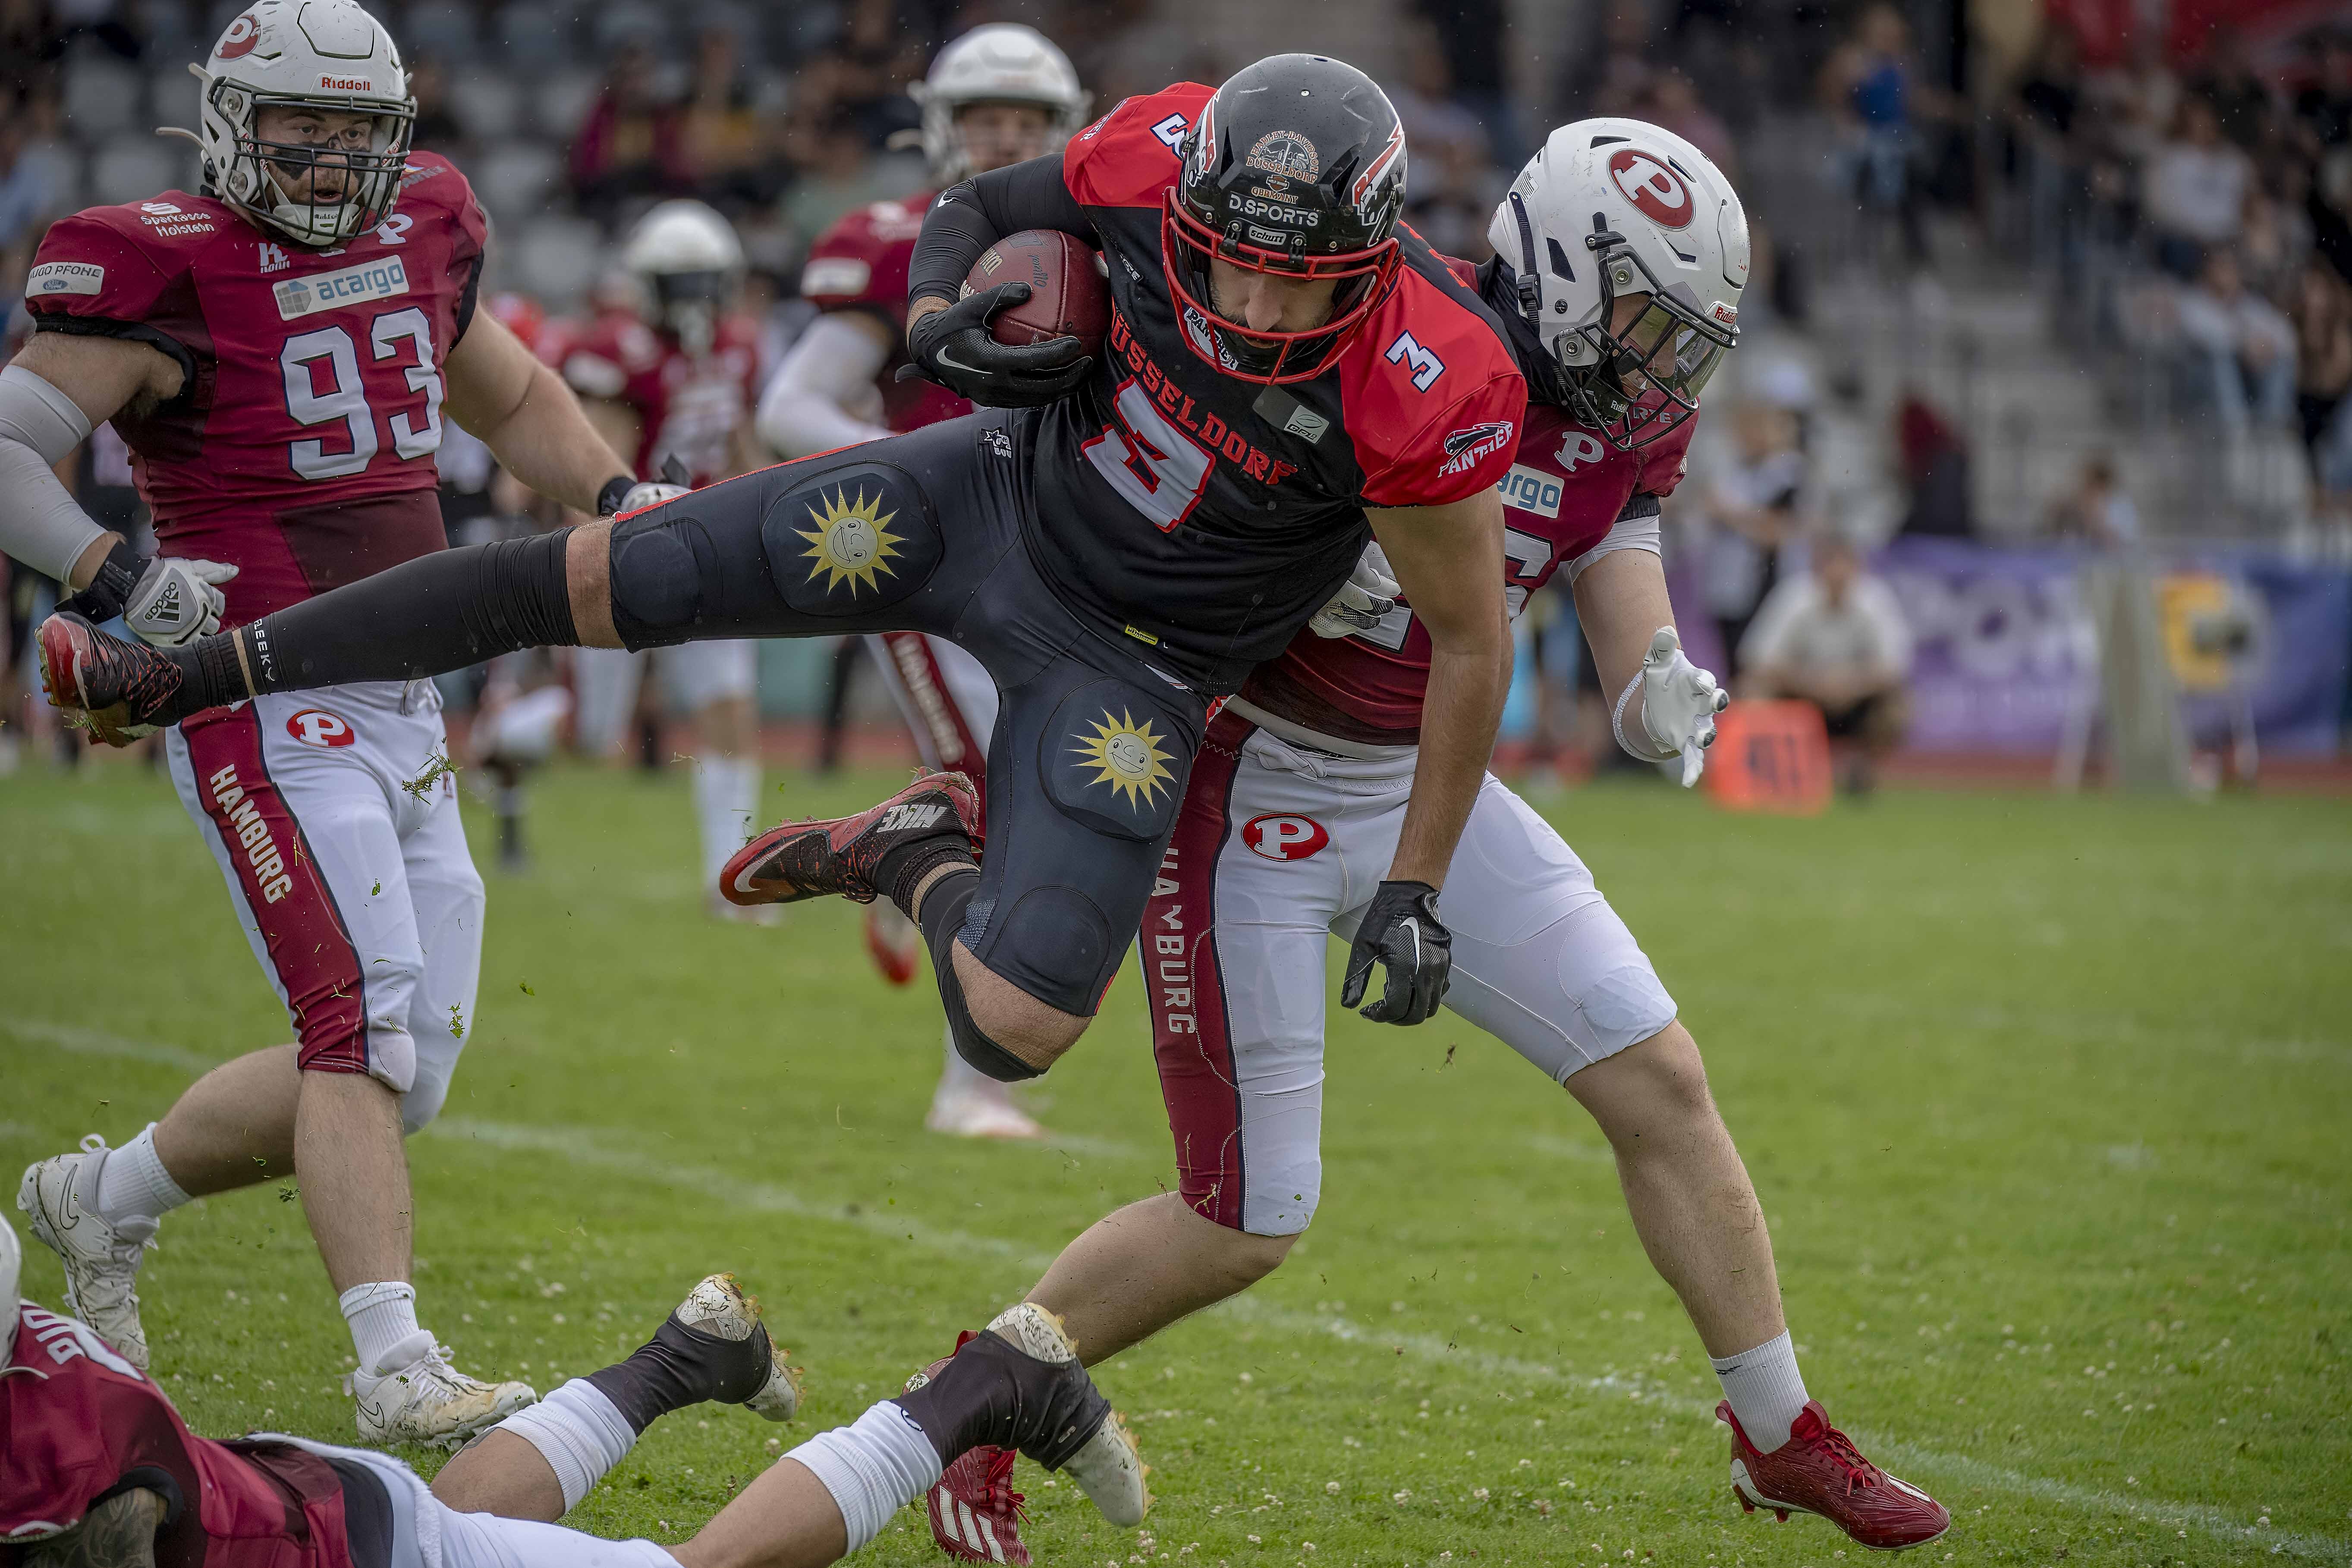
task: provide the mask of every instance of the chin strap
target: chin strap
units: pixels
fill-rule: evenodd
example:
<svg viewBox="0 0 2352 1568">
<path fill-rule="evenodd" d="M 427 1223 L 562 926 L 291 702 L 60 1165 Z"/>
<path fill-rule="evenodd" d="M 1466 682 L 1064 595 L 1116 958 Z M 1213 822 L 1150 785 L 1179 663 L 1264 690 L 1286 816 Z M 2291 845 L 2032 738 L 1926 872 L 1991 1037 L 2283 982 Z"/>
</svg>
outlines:
<svg viewBox="0 0 2352 1568">
<path fill-rule="evenodd" d="M 1525 264 L 1517 274 L 1517 286 L 1520 309 L 1529 324 L 1541 330 L 1541 285 L 1538 271 L 1538 262 L 1532 226 L 1520 194 L 1514 189 L 1508 196 L 1520 238 Z"/>
</svg>

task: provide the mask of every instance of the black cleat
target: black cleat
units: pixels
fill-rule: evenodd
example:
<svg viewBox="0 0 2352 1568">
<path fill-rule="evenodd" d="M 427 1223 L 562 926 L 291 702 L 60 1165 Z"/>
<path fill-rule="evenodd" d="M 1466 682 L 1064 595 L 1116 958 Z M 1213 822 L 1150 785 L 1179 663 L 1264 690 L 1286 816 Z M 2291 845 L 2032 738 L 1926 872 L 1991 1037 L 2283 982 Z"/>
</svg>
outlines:
<svg viewBox="0 0 2352 1568">
<path fill-rule="evenodd" d="M 1066 1470 L 1110 1523 L 1126 1528 L 1140 1523 L 1150 1505 L 1143 1464 L 1133 1437 L 1078 1362 L 1076 1350 L 1055 1315 L 1032 1303 L 1020 1303 L 1001 1314 L 982 1333 L 966 1338 L 952 1356 L 909 1380 L 908 1392 L 897 1400 L 929 1435 L 945 1468 L 982 1446 L 1017 1451 L 1052 1470 Z"/>
</svg>

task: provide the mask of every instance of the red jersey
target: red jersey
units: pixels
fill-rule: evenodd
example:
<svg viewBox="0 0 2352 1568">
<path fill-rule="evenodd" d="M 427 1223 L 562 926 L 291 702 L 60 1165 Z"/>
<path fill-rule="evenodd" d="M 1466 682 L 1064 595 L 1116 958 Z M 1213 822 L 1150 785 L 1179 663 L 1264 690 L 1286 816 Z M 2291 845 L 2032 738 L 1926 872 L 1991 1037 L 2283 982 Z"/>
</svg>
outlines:
<svg viewBox="0 0 2352 1568">
<path fill-rule="evenodd" d="M 757 395 L 760 371 L 758 326 L 743 316 L 719 319 L 711 350 L 696 356 L 631 312 L 607 311 L 566 337 L 554 354 L 567 384 L 583 395 L 621 402 L 635 412 L 642 434 L 634 460 L 639 476 L 657 479 L 667 458 L 676 456 L 698 488 L 738 472 L 738 434 L 747 430 Z"/>
<path fill-rule="evenodd" d="M 1112 313 L 1104 351 L 1078 392 L 1038 411 L 1032 554 L 1063 601 L 1114 642 L 1132 637 L 1205 692 L 1232 691 L 1253 665 L 1276 656 L 1348 576 L 1368 536 L 1362 509 L 1444 505 L 1495 485 L 1509 468 L 1527 392 L 1498 320 L 1408 226 L 1396 231 L 1402 257 L 1394 285 L 1312 377 L 1272 387 L 1223 374 L 1191 344 L 1208 342 L 1206 323 L 1173 299 L 1161 257 L 1164 202 L 1180 172 L 1177 150 L 1213 90 L 1190 82 L 1128 100 L 1070 142 L 1063 156 L 1064 184 L 1105 256 Z"/>
<path fill-rule="evenodd" d="M 81 1323 L 26 1304 L 0 1375 L 0 1545 L 47 1539 L 79 1524 L 95 1503 L 126 1481 L 159 1493 L 166 1499 L 166 1521 L 155 1541 L 158 1568 L 352 1568 L 341 1479 L 323 1458 L 284 1443 L 222 1444 L 193 1436 L 163 1393 Z"/>
<path fill-rule="evenodd" d="M 143 419 L 119 413 L 111 422 L 133 452 L 135 478 L 168 552 L 236 564 L 241 574 L 226 588 L 228 621 L 247 621 L 446 545 L 436 492 L 446 357 L 471 322 L 487 223 L 464 176 L 438 154 L 412 153 L 394 213 L 336 248 L 315 252 L 267 232 L 216 198 L 172 190 L 151 201 L 85 210 L 49 227 L 28 280 L 26 303 L 38 329 L 116 336 L 149 343 L 181 363 L 184 389 Z"/>
<path fill-rule="evenodd" d="M 938 193 L 926 190 L 900 200 L 877 202 L 843 216 L 812 247 L 801 284 L 801 294 L 824 311 L 862 310 L 877 315 L 893 329 L 893 349 L 879 378 L 887 426 L 895 432 L 911 430 L 971 412 L 973 405 L 961 396 L 928 380 L 897 381 L 896 371 L 907 362 L 904 342 L 911 259 L 923 218 Z"/>
<path fill-rule="evenodd" d="M 1513 618 L 1558 569 L 1597 545 L 1622 516 L 1655 513 L 1655 499 L 1671 494 L 1682 477 L 1695 418 L 1635 453 L 1620 451 L 1560 407 L 1532 404 L 1527 407 L 1515 464 L 1496 482 L 1506 506 L 1505 573 L 1507 608 Z M 1302 631 L 1279 656 L 1255 671 L 1241 694 L 1251 704 L 1322 733 L 1366 743 L 1412 743 L 1418 737 L 1432 648 L 1427 633 L 1403 599 L 1379 626 L 1335 639 Z"/>
</svg>

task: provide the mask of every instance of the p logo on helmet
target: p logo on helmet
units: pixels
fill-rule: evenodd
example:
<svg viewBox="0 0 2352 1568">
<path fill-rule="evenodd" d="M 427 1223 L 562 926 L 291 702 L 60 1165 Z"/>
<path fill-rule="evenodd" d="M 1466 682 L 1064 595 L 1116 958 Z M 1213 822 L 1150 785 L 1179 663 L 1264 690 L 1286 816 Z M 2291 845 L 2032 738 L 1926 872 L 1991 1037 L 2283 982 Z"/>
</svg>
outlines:
<svg viewBox="0 0 2352 1568">
<path fill-rule="evenodd" d="M 1696 204 L 1687 183 L 1671 166 L 1650 153 L 1628 146 L 1612 154 L 1607 166 L 1612 179 L 1628 202 L 1646 216 L 1666 228 L 1687 228 L 1696 215 Z"/>
</svg>

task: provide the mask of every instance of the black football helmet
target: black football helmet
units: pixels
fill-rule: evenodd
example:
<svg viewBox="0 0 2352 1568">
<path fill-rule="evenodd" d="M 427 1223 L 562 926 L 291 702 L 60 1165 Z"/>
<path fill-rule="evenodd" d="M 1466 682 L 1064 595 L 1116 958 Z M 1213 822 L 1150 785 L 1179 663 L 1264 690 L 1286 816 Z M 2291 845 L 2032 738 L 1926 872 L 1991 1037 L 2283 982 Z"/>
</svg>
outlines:
<svg viewBox="0 0 2352 1568">
<path fill-rule="evenodd" d="M 1181 173 L 1167 195 L 1162 226 L 1163 263 L 1189 345 L 1223 372 L 1244 380 L 1268 384 L 1300 380 L 1317 374 L 1394 286 L 1402 258 L 1394 233 L 1403 200 L 1406 167 L 1403 129 L 1393 106 L 1371 79 L 1344 62 L 1320 56 L 1289 53 L 1264 58 L 1232 77 L 1216 91 L 1180 145 Z M 1338 281 L 1330 315 L 1321 325 L 1302 331 L 1255 331 L 1222 318 L 1213 307 L 1210 279 L 1213 258 L 1250 271 Z"/>
</svg>

